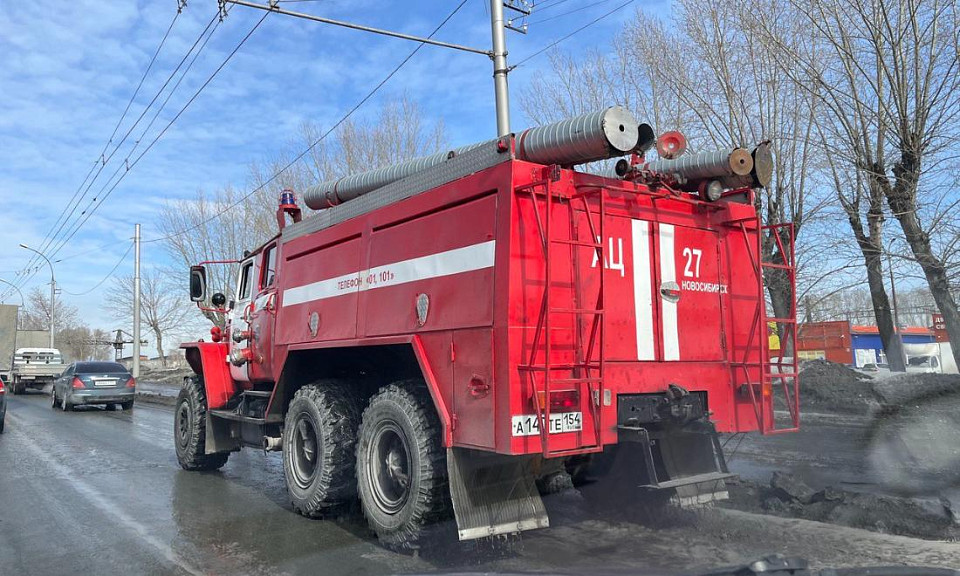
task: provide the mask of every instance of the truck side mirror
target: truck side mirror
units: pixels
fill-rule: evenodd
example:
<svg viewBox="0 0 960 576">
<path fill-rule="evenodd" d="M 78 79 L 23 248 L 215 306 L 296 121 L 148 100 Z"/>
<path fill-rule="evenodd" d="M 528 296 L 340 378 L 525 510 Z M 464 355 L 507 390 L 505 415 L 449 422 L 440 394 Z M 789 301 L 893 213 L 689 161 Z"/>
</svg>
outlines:
<svg viewBox="0 0 960 576">
<path fill-rule="evenodd" d="M 190 273 L 190 298 L 192 302 L 204 302 L 206 299 L 206 278 L 205 267 L 201 265 L 191 266 Z"/>
</svg>

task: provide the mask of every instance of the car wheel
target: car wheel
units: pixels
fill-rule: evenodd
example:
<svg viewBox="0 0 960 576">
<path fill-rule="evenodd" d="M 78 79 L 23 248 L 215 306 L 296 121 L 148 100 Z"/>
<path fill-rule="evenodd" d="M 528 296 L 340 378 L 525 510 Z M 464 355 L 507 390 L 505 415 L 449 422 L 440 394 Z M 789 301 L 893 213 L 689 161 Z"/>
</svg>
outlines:
<svg viewBox="0 0 960 576">
<path fill-rule="evenodd" d="M 134 405 L 134 401 L 128 401 L 120 404 L 121 409 L 127 411 L 125 410 L 130 410 L 132 409 Z"/>
<path fill-rule="evenodd" d="M 2 434 L 4 430 L 5 420 L 5 414 L 4 416 L 0 416 L 0 434 Z"/>
<path fill-rule="evenodd" d="M 58 401 L 58 400 L 55 388 L 51 391 L 51 408 L 55 409 L 57 407 Z"/>
<path fill-rule="evenodd" d="M 296 392 L 288 408 L 283 431 L 283 452 L 284 472 L 289 496 L 295 510 L 306 517 L 320 517 L 334 514 L 356 498 L 356 476 L 354 472 L 356 436 L 359 423 L 359 405 L 348 386 L 338 380 L 323 380 L 303 387 Z"/>
<path fill-rule="evenodd" d="M 176 406 L 174 422 L 174 440 L 178 462 L 183 469 L 203 471 L 216 470 L 223 466 L 228 460 L 229 452 L 205 454 L 206 415 L 207 405 L 203 383 L 199 378 L 189 378 L 184 384 L 179 393 Z"/>
<path fill-rule="evenodd" d="M 68 412 L 73 410 L 73 404 L 69 403 L 65 395 L 61 400 L 61 410 L 65 412 Z"/>
<path fill-rule="evenodd" d="M 425 533 L 428 526 L 448 517 L 450 502 L 445 455 L 439 433 L 441 427 L 434 408 L 421 381 L 410 381 L 386 386 L 372 399 L 363 414 L 356 454 L 358 487 L 363 512 L 371 528 L 385 546 L 396 549 L 418 549 L 428 540 Z"/>
</svg>

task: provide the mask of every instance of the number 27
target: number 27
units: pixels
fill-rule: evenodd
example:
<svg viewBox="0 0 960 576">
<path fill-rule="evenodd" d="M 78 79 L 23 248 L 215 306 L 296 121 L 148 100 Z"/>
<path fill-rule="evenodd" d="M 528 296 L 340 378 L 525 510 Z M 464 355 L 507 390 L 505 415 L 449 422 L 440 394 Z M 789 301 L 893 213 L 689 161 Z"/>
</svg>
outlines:
<svg viewBox="0 0 960 576">
<path fill-rule="evenodd" d="M 700 277 L 700 263 L 702 254 L 702 250 L 685 247 L 682 252 L 683 255 L 686 259 L 686 264 L 684 270 L 684 277 Z"/>
</svg>

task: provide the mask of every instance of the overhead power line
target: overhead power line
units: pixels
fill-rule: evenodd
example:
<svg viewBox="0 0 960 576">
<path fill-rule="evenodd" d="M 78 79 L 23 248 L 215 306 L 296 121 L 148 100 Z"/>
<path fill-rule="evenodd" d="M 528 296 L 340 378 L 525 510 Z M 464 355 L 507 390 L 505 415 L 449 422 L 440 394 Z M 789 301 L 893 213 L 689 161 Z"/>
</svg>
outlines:
<svg viewBox="0 0 960 576">
<path fill-rule="evenodd" d="M 582 31 L 594 25 L 636 1 L 637 0 L 627 0 L 609 11 L 582 26 L 563 36 L 524 58 L 515 64 L 511 66 L 511 70 L 521 66 L 536 57 Z"/>
<path fill-rule="evenodd" d="M 610 2 L 613 0 L 600 0 L 590 4 L 566 11 L 559 14 L 540 19 L 531 20 L 528 24 L 531 25 L 543 23 L 557 19 L 579 12 L 593 8 Z"/>
<path fill-rule="evenodd" d="M 68 210 L 100 163 L 124 120 L 144 83 L 146 78 L 156 61 L 182 11 L 182 4 L 177 10 L 152 56 L 125 108 L 103 148 L 98 155 L 84 179 L 50 228 L 41 242 L 41 250 L 45 250 L 52 232 L 57 229 L 54 235 L 62 228 L 61 221 Z M 40 258 L 36 255 L 31 255 L 28 265 Z"/>
<path fill-rule="evenodd" d="M 218 14 L 215 14 L 206 27 L 197 38 L 193 44 L 164 82 L 144 109 L 107 157 L 102 157 L 100 165 L 93 179 L 88 183 L 79 200 L 74 205 L 69 214 L 46 247 L 40 247 L 41 251 L 45 251 L 57 241 L 57 236 L 76 211 L 104 169 L 110 162 L 116 153 L 129 137 L 153 106 L 183 65 L 201 42 L 205 45 L 213 31 L 210 26 L 215 30 L 219 23 Z M 200 49 L 195 54 L 199 55 Z M 97 197 L 93 197 L 95 203 Z"/>
<path fill-rule="evenodd" d="M 130 153 L 124 162 L 125 170 L 117 180 L 104 193 L 102 188 L 99 197 L 99 202 L 94 205 L 95 198 L 82 213 L 84 216 L 68 235 L 64 237 L 50 253 L 51 256 L 59 252 L 94 214 L 135 166 L 150 150 L 196 99 L 200 94 L 219 73 L 259 27 L 270 12 L 265 12 L 263 17 L 256 24 L 241 40 L 217 68 L 194 93 L 191 97 L 176 114 L 152 140 L 146 148 L 130 163 Z M 210 23 L 216 21 L 219 26 L 219 10 Z M 25 284 L 36 272 L 23 279 Z"/>
<path fill-rule="evenodd" d="M 371 98 L 416 55 L 426 43 L 421 43 L 412 51 L 352 108 L 325 132 L 283 167 L 275 172 L 263 183 L 249 192 L 238 200 L 212 216 L 188 228 L 157 238 L 140 241 L 144 243 L 153 243 L 171 239 L 193 231 L 214 221 L 252 196 L 265 188 L 291 167 L 301 160 L 335 130 L 345 122 L 361 107 Z M 430 38 L 440 31 L 463 7 L 469 0 L 462 0 L 457 6 L 426 38 Z"/>
<path fill-rule="evenodd" d="M 223 61 L 195 92 L 177 113 L 153 139 L 147 147 L 127 166 L 126 170 L 120 177 L 102 196 L 98 204 L 88 211 L 87 215 L 74 230 L 53 253 L 55 254 L 70 239 L 97 210 L 136 165 L 152 148 L 166 132 L 192 104 L 200 94 L 219 73 L 259 27 L 271 12 L 265 12 L 263 16 L 228 55 Z"/>
<path fill-rule="evenodd" d="M 88 294 L 101 286 L 107 279 L 111 278 L 118 268 L 129 255 L 134 245 L 131 241 L 126 251 L 113 267 L 107 275 L 102 278 L 99 282 L 89 289 L 85 291 L 77 293 L 70 292 L 64 289 L 63 293 L 74 296 L 82 296 Z"/>
</svg>

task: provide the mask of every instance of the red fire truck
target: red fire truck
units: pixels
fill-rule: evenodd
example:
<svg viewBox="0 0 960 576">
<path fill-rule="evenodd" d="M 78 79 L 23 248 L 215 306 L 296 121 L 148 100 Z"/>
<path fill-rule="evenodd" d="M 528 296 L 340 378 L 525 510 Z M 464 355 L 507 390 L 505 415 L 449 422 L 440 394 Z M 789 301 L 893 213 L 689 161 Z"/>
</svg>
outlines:
<svg viewBox="0 0 960 576">
<path fill-rule="evenodd" d="M 191 298 L 202 307 L 228 316 L 226 330 L 212 329 L 212 340 L 181 344 L 196 375 L 184 382 L 175 413 L 175 448 L 183 469 L 214 470 L 244 446 L 283 451 L 284 472 L 294 510 L 311 518 L 336 514 L 358 500 L 370 526 L 384 544 L 397 548 L 417 548 L 430 526 L 452 514 L 461 540 L 513 533 L 549 525 L 535 480 L 566 468 L 577 485 L 601 487 L 618 467 L 626 471 L 627 503 L 642 493 L 668 494 L 674 503 L 700 503 L 725 496 L 724 480 L 730 476 L 716 434 L 755 431 L 769 433 L 797 428 L 796 366 L 772 362 L 767 346 L 767 322 L 776 321 L 787 334 L 795 334 L 795 318 L 767 318 L 762 273 L 771 266 L 793 274 L 792 247 L 760 225 L 753 191 L 769 182 L 771 159 L 767 145 L 682 155 L 683 138 L 675 132 L 657 137 L 626 110 L 615 107 L 464 148 L 326 182 L 304 191 L 304 201 L 318 213 L 304 218 L 292 191 L 282 192 L 276 236 L 239 259 L 235 292 L 229 297 L 208 288 L 206 263 L 191 268 Z M 575 165 L 618 157 L 617 176 L 576 171 Z M 783 257 L 776 264 L 761 261 L 761 238 L 774 238 Z M 774 417 L 775 397 L 790 417 L 785 423 Z M 661 159 L 647 162 L 644 154 L 656 144 Z"/>
</svg>

